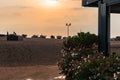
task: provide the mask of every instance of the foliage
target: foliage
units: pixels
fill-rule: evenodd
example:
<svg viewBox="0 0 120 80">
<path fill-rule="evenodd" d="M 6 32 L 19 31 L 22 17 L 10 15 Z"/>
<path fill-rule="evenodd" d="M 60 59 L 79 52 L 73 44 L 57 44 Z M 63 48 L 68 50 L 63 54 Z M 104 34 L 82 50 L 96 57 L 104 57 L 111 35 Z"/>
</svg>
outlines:
<svg viewBox="0 0 120 80">
<path fill-rule="evenodd" d="M 63 39 L 67 39 L 67 37 L 63 37 Z"/>
<path fill-rule="evenodd" d="M 40 38 L 46 39 L 46 36 L 44 35 L 40 35 Z"/>
<path fill-rule="evenodd" d="M 27 38 L 27 35 L 26 34 L 22 34 L 23 39 L 24 38 Z"/>
<path fill-rule="evenodd" d="M 73 50 L 71 49 L 75 49 L 78 48 L 76 49 L 80 48 L 82 49 L 91 48 L 95 42 L 96 44 L 97 42 L 97 38 L 98 38 L 95 34 L 91 34 L 88 32 L 86 33 L 82 32 L 80 33 L 79 33 L 75 36 L 71 37 L 73 38 L 68 38 L 67 41 L 65 41 L 63 42 L 64 46 L 64 48 L 70 49 Z"/>
<path fill-rule="evenodd" d="M 38 35 L 33 35 L 32 38 L 38 38 Z"/>
<path fill-rule="evenodd" d="M 63 37 L 58 35 L 57 38 L 57 39 L 61 39 Z"/>
<path fill-rule="evenodd" d="M 51 39 L 55 39 L 55 36 L 53 35 L 50 36 Z"/>
<path fill-rule="evenodd" d="M 68 40 L 64 42 L 64 47 L 62 51 L 63 55 L 63 56 L 59 62 L 59 64 L 58 65 L 61 71 L 61 73 L 65 75 L 66 76 L 66 80 L 115 80 L 120 80 L 120 57 L 115 54 L 115 53 L 112 55 L 108 57 L 103 56 L 102 54 L 98 54 L 95 49 L 95 45 L 93 44 L 97 43 L 97 36 L 93 34 L 87 33 L 86 33 L 80 32 L 82 33 L 78 33 L 78 35 L 68 39 Z"/>
</svg>

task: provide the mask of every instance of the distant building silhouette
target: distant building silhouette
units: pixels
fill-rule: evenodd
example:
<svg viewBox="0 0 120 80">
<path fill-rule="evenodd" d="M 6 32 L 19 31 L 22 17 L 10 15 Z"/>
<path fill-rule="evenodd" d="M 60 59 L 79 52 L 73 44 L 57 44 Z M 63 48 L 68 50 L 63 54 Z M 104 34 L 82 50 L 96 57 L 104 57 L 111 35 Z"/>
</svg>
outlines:
<svg viewBox="0 0 120 80">
<path fill-rule="evenodd" d="M 23 39 L 23 37 L 18 35 L 17 35 L 14 31 L 13 34 L 9 34 L 7 31 L 7 41 L 22 41 Z"/>
</svg>

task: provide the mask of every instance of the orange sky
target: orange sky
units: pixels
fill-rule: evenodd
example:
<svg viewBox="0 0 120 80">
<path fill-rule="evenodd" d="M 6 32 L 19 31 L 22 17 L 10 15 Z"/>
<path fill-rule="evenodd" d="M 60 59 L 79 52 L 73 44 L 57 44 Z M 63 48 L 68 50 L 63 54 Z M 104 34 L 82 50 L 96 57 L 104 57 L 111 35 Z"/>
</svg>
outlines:
<svg viewBox="0 0 120 80">
<path fill-rule="evenodd" d="M 70 28 L 70 35 L 75 35 L 77 32 L 82 31 L 86 32 L 89 31 L 92 33 L 96 33 L 97 34 L 98 23 L 97 18 L 97 9 L 93 8 L 85 8 L 81 7 L 81 0 L 55 0 L 58 2 L 54 3 L 52 3 L 51 4 L 51 0 L 12 0 L 0 0 L 0 29 L 0 33 L 6 33 L 8 30 L 11 34 L 14 31 L 19 34 L 20 34 L 24 33 L 29 35 L 30 36 L 34 34 L 38 35 L 43 34 L 48 36 L 53 35 L 59 35 L 66 36 L 66 25 L 65 27 L 66 22 L 71 22 L 72 24 L 72 26 Z M 112 21 L 112 36 L 120 35 L 119 34 L 119 30 L 117 29 L 120 29 L 119 26 L 120 25 L 118 15 L 113 15 L 112 18 L 111 23 Z M 49 3 L 46 2 L 50 1 Z"/>
</svg>

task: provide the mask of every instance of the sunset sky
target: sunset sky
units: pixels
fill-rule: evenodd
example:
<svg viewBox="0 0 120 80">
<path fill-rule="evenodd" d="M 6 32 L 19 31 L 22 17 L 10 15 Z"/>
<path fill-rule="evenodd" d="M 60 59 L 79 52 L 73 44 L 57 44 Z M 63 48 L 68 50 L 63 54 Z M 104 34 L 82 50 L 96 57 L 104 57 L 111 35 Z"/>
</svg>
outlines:
<svg viewBox="0 0 120 80">
<path fill-rule="evenodd" d="M 20 34 L 24 33 L 29 35 L 30 36 L 34 34 L 39 35 L 41 34 L 49 36 L 52 35 L 59 35 L 66 36 L 66 28 L 65 24 L 68 22 L 72 23 L 72 25 L 70 28 L 70 35 L 74 35 L 78 32 L 82 31 L 86 32 L 90 31 L 89 32 L 97 34 L 98 32 L 98 13 L 96 8 L 85 8 L 81 6 L 81 0 L 0 0 L 0 33 L 6 33 L 7 31 L 11 33 L 14 31 L 19 34 Z M 119 35 L 120 37 L 120 15 L 116 14 L 112 14 L 111 27 L 111 36 L 113 37 Z"/>
</svg>

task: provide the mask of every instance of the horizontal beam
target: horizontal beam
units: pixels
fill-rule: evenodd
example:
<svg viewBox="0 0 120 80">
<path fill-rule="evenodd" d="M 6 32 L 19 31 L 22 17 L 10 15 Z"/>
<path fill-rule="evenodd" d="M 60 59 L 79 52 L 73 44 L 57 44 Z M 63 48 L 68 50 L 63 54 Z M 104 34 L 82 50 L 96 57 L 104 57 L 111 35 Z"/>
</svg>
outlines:
<svg viewBox="0 0 120 80">
<path fill-rule="evenodd" d="M 99 0 L 82 0 L 82 4 L 83 6 L 94 7 L 98 7 L 98 1 L 101 1 Z M 110 6 L 115 5 L 120 3 L 120 0 L 104 0 L 102 1 L 108 5 L 106 6 Z M 120 5 L 119 4 L 119 6 L 120 6 Z"/>
<path fill-rule="evenodd" d="M 106 3 L 106 5 L 112 7 L 110 9 L 111 11 L 109 12 L 114 13 L 120 13 L 120 0 L 103 0 L 103 3 Z M 101 0 L 82 0 L 82 5 L 85 7 L 98 7 L 98 2 Z"/>
<path fill-rule="evenodd" d="M 94 5 L 99 1 L 97 0 L 82 0 L 82 5 L 85 6 L 91 6 L 96 7 Z"/>
<path fill-rule="evenodd" d="M 110 6 L 115 5 L 120 3 L 120 0 L 105 0 L 106 3 Z"/>
</svg>

